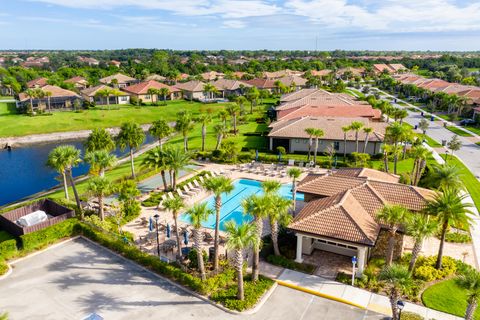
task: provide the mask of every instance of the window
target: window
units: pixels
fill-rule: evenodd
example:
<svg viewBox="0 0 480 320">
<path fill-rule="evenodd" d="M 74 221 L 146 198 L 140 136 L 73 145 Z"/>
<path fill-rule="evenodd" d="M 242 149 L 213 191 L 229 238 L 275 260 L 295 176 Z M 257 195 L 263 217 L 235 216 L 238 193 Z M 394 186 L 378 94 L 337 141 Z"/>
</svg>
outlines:
<svg viewBox="0 0 480 320">
<path fill-rule="evenodd" d="M 301 141 L 299 139 L 295 139 L 295 143 L 299 143 Z"/>
<path fill-rule="evenodd" d="M 151 100 L 151 96 L 149 95 L 145 95 L 145 99 L 149 100 L 150 98 Z"/>
<path fill-rule="evenodd" d="M 340 148 L 340 142 L 338 141 L 334 141 L 334 150 L 338 151 Z"/>
<path fill-rule="evenodd" d="M 120 101 L 124 102 L 128 101 L 128 97 L 126 96 L 121 96 L 120 99 Z"/>
</svg>

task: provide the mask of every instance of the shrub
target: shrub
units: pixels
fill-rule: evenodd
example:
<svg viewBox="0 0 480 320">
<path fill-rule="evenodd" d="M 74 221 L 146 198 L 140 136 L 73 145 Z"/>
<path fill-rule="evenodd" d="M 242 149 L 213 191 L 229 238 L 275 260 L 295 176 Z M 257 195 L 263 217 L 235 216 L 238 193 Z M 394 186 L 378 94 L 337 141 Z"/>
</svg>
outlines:
<svg viewBox="0 0 480 320">
<path fill-rule="evenodd" d="M 442 279 L 455 274 L 457 270 L 457 264 L 456 260 L 452 258 L 447 256 L 443 257 L 442 262 L 442 268 L 438 270 L 435 268 L 436 260 L 437 256 L 432 256 L 428 257 L 420 257 L 417 261 L 416 267 L 414 271 L 414 278 L 429 282 L 430 281 Z"/>
<path fill-rule="evenodd" d="M 416 268 L 414 272 L 414 277 L 421 280 L 428 282 L 435 280 L 440 278 L 439 274 L 439 270 L 436 269 L 432 266 L 427 265 L 423 265 Z"/>
<path fill-rule="evenodd" d="M 42 248 L 59 240 L 60 239 L 70 237 L 75 235 L 75 225 L 79 222 L 75 219 L 68 219 L 64 221 L 36 232 L 31 233 L 20 236 L 23 250 L 27 252 Z"/>
<path fill-rule="evenodd" d="M 196 249 L 192 249 L 189 253 L 188 256 L 189 264 L 189 268 L 196 269 L 198 268 L 198 264 L 197 251 Z M 202 250 L 203 262 L 204 260 L 204 265 L 207 263 L 208 259 L 208 254 L 205 252 L 207 251 Z"/>
<path fill-rule="evenodd" d="M 400 320 L 423 320 L 425 319 L 421 316 L 415 313 L 407 311 L 405 311 L 401 313 L 401 315 Z"/>
<path fill-rule="evenodd" d="M 446 234 L 445 239 L 446 242 L 459 243 L 470 243 L 472 240 L 470 235 L 466 233 L 451 232 Z"/>
<path fill-rule="evenodd" d="M 305 273 L 312 274 L 315 270 L 316 267 L 313 265 L 301 263 L 298 263 L 283 256 L 280 256 L 270 255 L 267 257 L 267 261 L 272 264 L 283 267 L 289 269 L 300 271 Z"/>
<path fill-rule="evenodd" d="M 9 269 L 9 268 L 6 262 L 2 259 L 1 261 L 0 259 L 0 276 L 5 274 Z"/>
<path fill-rule="evenodd" d="M 1 242 L 0 243 L 0 257 L 5 259 L 9 259 L 13 257 L 17 254 L 17 244 L 15 239 L 11 239 Z"/>
</svg>

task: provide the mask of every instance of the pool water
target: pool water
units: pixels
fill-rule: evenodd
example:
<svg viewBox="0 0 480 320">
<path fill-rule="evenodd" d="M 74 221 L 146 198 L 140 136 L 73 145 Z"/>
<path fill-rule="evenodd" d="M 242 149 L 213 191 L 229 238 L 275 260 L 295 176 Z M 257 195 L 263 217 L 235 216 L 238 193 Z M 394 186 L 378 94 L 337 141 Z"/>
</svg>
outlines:
<svg viewBox="0 0 480 320">
<path fill-rule="evenodd" d="M 224 226 L 227 221 L 233 220 L 237 224 L 247 223 L 253 220 L 252 216 L 248 214 L 244 214 L 242 206 L 242 201 L 249 196 L 253 194 L 263 194 L 260 181 L 245 179 L 241 179 L 234 181 L 234 190 L 227 194 L 222 194 L 222 206 L 220 214 L 220 230 L 225 231 Z M 281 196 L 288 199 L 292 199 L 291 183 L 282 185 L 282 186 L 279 192 Z M 216 217 L 214 213 L 201 225 L 204 227 L 214 229 Z M 208 203 L 208 207 L 214 211 L 215 211 L 215 200 L 213 195 L 204 200 Z M 181 221 L 189 223 L 189 217 L 183 213 L 180 217 Z M 297 200 L 303 200 L 303 194 L 297 192 Z"/>
</svg>

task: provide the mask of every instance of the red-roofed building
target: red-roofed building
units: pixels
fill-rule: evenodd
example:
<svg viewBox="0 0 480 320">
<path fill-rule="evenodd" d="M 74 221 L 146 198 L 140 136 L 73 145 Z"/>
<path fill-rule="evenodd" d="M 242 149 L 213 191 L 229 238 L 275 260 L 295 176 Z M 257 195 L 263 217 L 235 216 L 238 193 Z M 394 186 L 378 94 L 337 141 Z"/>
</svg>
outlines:
<svg viewBox="0 0 480 320">
<path fill-rule="evenodd" d="M 144 102 L 156 102 L 165 99 L 169 100 L 177 99 L 181 98 L 181 92 L 178 88 L 161 83 L 154 80 L 150 80 L 142 82 L 121 89 L 128 93 L 132 96 L 136 97 Z M 163 88 L 167 88 L 170 94 L 164 97 L 159 93 L 152 94 L 149 89 L 159 90 Z"/>
<path fill-rule="evenodd" d="M 276 91 L 275 80 L 268 79 L 264 79 L 256 78 L 257 79 L 245 80 L 240 80 L 243 82 L 247 84 L 255 87 L 258 89 L 264 90 L 268 90 L 270 92 Z"/>
<path fill-rule="evenodd" d="M 48 84 L 48 79 L 43 77 L 41 77 L 27 82 L 27 88 L 40 88 Z"/>
</svg>

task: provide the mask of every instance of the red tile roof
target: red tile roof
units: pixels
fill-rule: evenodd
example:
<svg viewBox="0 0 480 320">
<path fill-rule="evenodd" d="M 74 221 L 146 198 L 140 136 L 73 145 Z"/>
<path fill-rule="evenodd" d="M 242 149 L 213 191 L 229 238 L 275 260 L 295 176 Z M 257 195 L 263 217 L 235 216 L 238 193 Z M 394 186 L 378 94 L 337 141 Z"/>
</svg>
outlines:
<svg viewBox="0 0 480 320">
<path fill-rule="evenodd" d="M 275 80 L 268 79 L 264 79 L 256 78 L 257 79 L 246 80 L 242 80 L 242 82 L 258 88 L 259 89 L 272 89 L 276 88 L 275 84 Z"/>
<path fill-rule="evenodd" d="M 165 88 L 169 89 L 170 92 L 176 92 L 181 91 L 175 87 L 172 87 L 158 82 L 154 80 L 147 80 L 149 81 L 140 82 L 140 83 L 123 88 L 124 91 L 130 93 L 140 95 L 148 94 L 148 90 L 151 88 L 158 89 Z"/>
<path fill-rule="evenodd" d="M 27 82 L 27 87 L 30 88 L 38 87 L 42 87 L 48 84 L 48 79 L 44 78 L 45 77 L 41 77 Z"/>
</svg>

